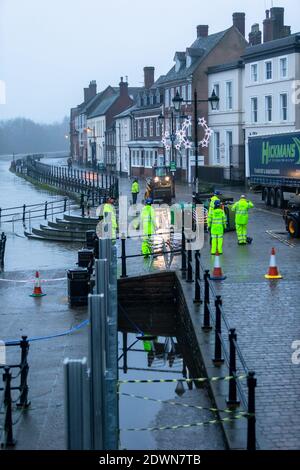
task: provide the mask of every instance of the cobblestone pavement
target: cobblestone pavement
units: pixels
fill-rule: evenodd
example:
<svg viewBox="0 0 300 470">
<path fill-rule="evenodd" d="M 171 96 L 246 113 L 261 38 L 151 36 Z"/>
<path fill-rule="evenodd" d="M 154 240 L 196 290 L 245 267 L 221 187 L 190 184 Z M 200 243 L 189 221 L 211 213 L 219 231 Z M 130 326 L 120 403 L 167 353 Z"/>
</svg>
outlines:
<svg viewBox="0 0 300 470">
<path fill-rule="evenodd" d="M 221 258 L 223 269 L 227 279 L 223 282 L 215 285 L 217 292 L 222 295 L 224 310 L 231 326 L 237 329 L 238 341 L 249 369 L 255 370 L 258 381 L 257 394 L 257 419 L 258 429 L 262 438 L 262 446 L 266 449 L 300 449 L 300 397 L 299 393 L 300 377 L 300 366 L 292 363 L 292 342 L 300 339 L 300 311 L 298 295 L 300 287 L 300 240 L 290 240 L 286 234 L 281 211 L 264 207 L 259 194 L 248 194 L 249 198 L 255 203 L 255 208 L 250 214 L 249 233 L 253 238 L 252 245 L 238 247 L 235 232 L 226 233 L 224 241 L 224 254 Z M 266 281 L 263 275 L 267 274 L 272 246 L 276 249 L 277 264 L 284 279 L 276 281 Z M 205 246 L 201 253 L 203 265 L 208 269 L 213 269 L 214 258 L 210 256 L 207 236 Z M 191 189 L 186 186 L 177 186 L 177 200 L 190 200 Z M 225 191 L 237 199 L 243 190 L 238 188 L 229 188 Z M 126 192 L 126 186 L 123 182 L 122 191 Z M 172 267 L 177 269 L 179 260 Z"/>
</svg>

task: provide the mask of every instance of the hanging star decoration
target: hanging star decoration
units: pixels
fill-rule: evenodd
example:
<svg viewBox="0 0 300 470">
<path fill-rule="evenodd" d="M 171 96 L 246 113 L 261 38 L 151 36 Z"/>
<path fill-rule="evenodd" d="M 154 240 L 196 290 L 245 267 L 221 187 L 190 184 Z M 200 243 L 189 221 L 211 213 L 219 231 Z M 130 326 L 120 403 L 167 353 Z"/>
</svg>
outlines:
<svg viewBox="0 0 300 470">
<path fill-rule="evenodd" d="M 213 133 L 212 129 L 209 128 L 206 121 L 204 117 L 198 119 L 198 123 L 204 130 L 204 135 L 203 139 L 199 142 L 199 146 L 203 147 L 208 147 L 210 139 L 210 138 Z"/>
<path fill-rule="evenodd" d="M 184 120 L 180 129 L 176 131 L 175 136 L 176 136 L 174 144 L 176 149 L 180 151 L 182 147 L 185 149 L 191 149 L 193 144 L 188 137 L 188 131 L 192 126 L 192 120 L 190 116 Z M 212 129 L 209 128 L 206 121 L 204 117 L 198 119 L 198 125 L 202 127 L 204 131 L 204 135 L 203 139 L 199 142 L 199 146 L 204 147 L 208 147 L 210 138 L 213 133 Z M 162 139 L 162 143 L 166 150 L 170 150 L 171 146 L 171 136 L 169 131 L 164 131 Z"/>
</svg>

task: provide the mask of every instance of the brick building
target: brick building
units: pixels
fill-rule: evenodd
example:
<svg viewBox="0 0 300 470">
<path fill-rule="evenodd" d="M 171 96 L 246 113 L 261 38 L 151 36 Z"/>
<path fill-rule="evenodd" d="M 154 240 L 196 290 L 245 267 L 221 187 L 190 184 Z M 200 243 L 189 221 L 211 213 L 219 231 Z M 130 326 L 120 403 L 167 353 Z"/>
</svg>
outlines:
<svg viewBox="0 0 300 470">
<path fill-rule="evenodd" d="M 84 89 L 84 101 L 75 108 L 71 108 L 70 115 L 70 153 L 74 161 L 83 164 L 91 163 L 94 157 L 95 162 L 106 164 L 106 148 L 105 150 L 106 131 L 113 123 L 113 119 L 115 115 L 132 105 L 139 89 L 134 87 L 128 88 L 128 84 L 121 79 L 120 87 L 109 86 L 97 94 L 97 86 L 96 81 L 91 81 L 89 87 Z"/>
<path fill-rule="evenodd" d="M 208 68 L 214 66 L 239 59 L 248 44 L 245 38 L 245 13 L 233 13 L 233 26 L 223 31 L 209 35 L 209 25 L 197 25 L 197 38 L 185 51 L 176 51 L 174 58 L 175 64 L 172 68 L 161 80 L 160 84 L 164 89 L 164 105 L 165 129 L 170 132 L 171 128 L 172 116 L 175 131 L 181 127 L 182 116 L 187 116 L 193 118 L 193 108 L 191 104 L 183 103 L 180 116 L 174 116 L 172 100 L 177 92 L 185 100 L 193 100 L 195 90 L 197 91 L 199 100 L 207 100 L 213 91 L 208 88 Z M 192 129 L 188 129 L 192 145 L 191 149 L 178 151 L 174 148 L 173 159 L 178 167 L 176 175 L 178 179 L 193 181 L 195 164 Z M 198 103 L 198 116 L 203 117 L 208 121 L 208 102 Z M 200 147 L 201 153 L 198 161 L 208 165 L 208 149 Z M 168 150 L 166 158 L 169 162 L 172 157 Z M 199 128 L 200 139 L 203 137 Z"/>
<path fill-rule="evenodd" d="M 133 176 L 151 176 L 152 172 L 153 166 L 164 164 L 164 156 L 162 142 L 162 124 L 159 118 L 163 110 L 163 89 L 160 84 L 163 77 L 160 77 L 154 84 L 154 75 L 155 71 L 154 67 L 144 67 L 144 86 L 140 91 L 137 97 L 137 104 L 131 109 L 132 123 L 132 129 L 131 140 L 128 144 L 129 150 L 129 173 Z"/>
</svg>

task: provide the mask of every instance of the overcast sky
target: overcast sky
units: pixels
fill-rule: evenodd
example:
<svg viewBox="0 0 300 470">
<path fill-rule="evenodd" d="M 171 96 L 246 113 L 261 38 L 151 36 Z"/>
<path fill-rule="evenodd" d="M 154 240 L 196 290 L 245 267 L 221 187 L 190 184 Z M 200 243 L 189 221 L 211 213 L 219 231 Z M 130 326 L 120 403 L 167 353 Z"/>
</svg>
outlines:
<svg viewBox="0 0 300 470">
<path fill-rule="evenodd" d="M 258 22 L 262 25 L 266 7 L 277 6 L 285 7 L 285 24 L 292 26 L 292 32 L 300 31 L 300 0 L 194 0 L 0 0 L 0 79 L 6 82 L 6 105 L 0 105 L 0 120 L 19 116 L 31 118 L 37 121 L 50 122 L 61 119 L 69 112 L 69 108 L 82 102 L 83 87 L 88 85 L 89 81 L 95 79 L 99 90 L 110 84 L 117 85 L 121 75 L 129 77 L 129 85 L 134 86 L 141 86 L 143 81 L 143 66 L 152 65 L 156 67 L 156 77 L 167 72 L 173 64 L 174 51 L 183 50 L 192 43 L 196 36 L 196 24 L 209 24 L 211 33 L 227 29 L 232 23 L 232 13 L 236 11 L 246 11 L 246 27 L 247 35 L 253 23 Z"/>
</svg>

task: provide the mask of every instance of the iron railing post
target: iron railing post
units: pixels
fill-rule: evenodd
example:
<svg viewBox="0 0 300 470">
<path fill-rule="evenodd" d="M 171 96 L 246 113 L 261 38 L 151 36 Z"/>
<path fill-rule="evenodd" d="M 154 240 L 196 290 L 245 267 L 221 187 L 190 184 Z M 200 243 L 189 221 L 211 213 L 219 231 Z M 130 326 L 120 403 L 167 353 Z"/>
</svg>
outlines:
<svg viewBox="0 0 300 470">
<path fill-rule="evenodd" d="M 129 276 L 127 276 L 126 255 L 126 238 L 123 233 L 121 239 L 121 268 L 122 266 L 121 272 L 121 278 L 125 278 Z"/>
<path fill-rule="evenodd" d="M 255 389 L 257 384 L 257 380 L 255 377 L 255 372 L 251 370 L 248 374 L 247 382 L 248 390 L 248 416 L 247 439 L 247 451 L 256 451 L 256 428 L 255 405 Z"/>
<path fill-rule="evenodd" d="M 192 260 L 192 251 L 190 248 L 188 251 L 187 272 L 187 275 L 186 282 L 191 283 L 193 282 L 193 277 Z"/>
<path fill-rule="evenodd" d="M 217 294 L 215 302 L 215 334 L 215 350 L 213 362 L 217 365 L 222 363 L 225 361 L 222 357 L 222 351 L 221 334 L 222 330 L 221 325 L 222 318 L 221 317 L 221 309 L 222 303 L 221 296 Z"/>
<path fill-rule="evenodd" d="M 210 312 L 209 308 L 210 300 L 210 288 L 209 283 L 210 275 L 209 270 L 205 270 L 204 277 L 204 313 L 203 324 L 202 328 L 205 330 L 211 330 L 212 328 L 210 324 Z"/>
<path fill-rule="evenodd" d="M 202 303 L 201 299 L 200 274 L 200 254 L 199 250 L 196 250 L 195 253 L 195 294 L 194 303 L 198 303 L 198 304 Z"/>
<path fill-rule="evenodd" d="M 45 204 L 44 215 L 44 219 L 47 219 L 47 208 L 48 204 L 46 200 Z"/>
<path fill-rule="evenodd" d="M 187 267 L 186 266 L 186 257 L 185 242 L 185 238 L 184 219 L 184 206 L 181 211 L 181 222 L 182 226 L 181 228 L 182 232 L 181 241 L 181 271 L 186 271 Z"/>
<path fill-rule="evenodd" d="M 29 389 L 27 381 L 29 367 L 27 359 L 28 355 L 29 347 L 29 343 L 26 336 L 22 336 L 22 339 L 20 343 L 21 351 L 21 362 L 20 366 L 21 370 L 20 375 L 20 394 L 19 401 L 16 407 L 26 408 L 30 406 L 30 401 L 28 401 L 28 391 Z"/>
<path fill-rule="evenodd" d="M 26 214 L 26 206 L 24 203 L 23 208 L 23 214 L 22 218 L 23 224 L 25 222 Z"/>
<path fill-rule="evenodd" d="M 186 261 L 186 257 L 185 242 L 185 238 L 184 227 L 182 227 L 182 233 L 181 250 L 181 271 L 185 271 L 184 272 L 187 270 Z"/>
<path fill-rule="evenodd" d="M 123 332 L 123 366 L 123 370 L 124 374 L 126 374 L 128 370 L 127 357 L 128 345 L 127 338 L 127 333 L 125 332 Z"/>
<path fill-rule="evenodd" d="M 236 330 L 233 327 L 229 332 L 229 376 L 235 377 L 229 380 L 229 393 L 227 403 L 230 406 L 238 406 L 240 403 L 237 397 L 237 390 L 236 377 L 235 379 L 236 373 L 236 346 L 235 346 L 237 338 Z"/>
<path fill-rule="evenodd" d="M 64 212 L 66 212 L 67 208 L 67 198 L 64 198 Z"/>
<path fill-rule="evenodd" d="M 4 369 L 3 379 L 4 385 L 4 410 L 5 408 L 4 415 L 5 415 L 4 422 L 4 442 L 1 444 L 5 447 L 15 446 L 16 442 L 13 437 L 12 407 L 11 386 L 11 381 L 12 377 L 10 369 L 7 365 Z"/>
<path fill-rule="evenodd" d="M 81 193 L 80 198 L 81 196 L 80 202 L 81 212 L 81 216 L 83 217 L 85 216 L 84 205 L 84 193 Z"/>
</svg>

